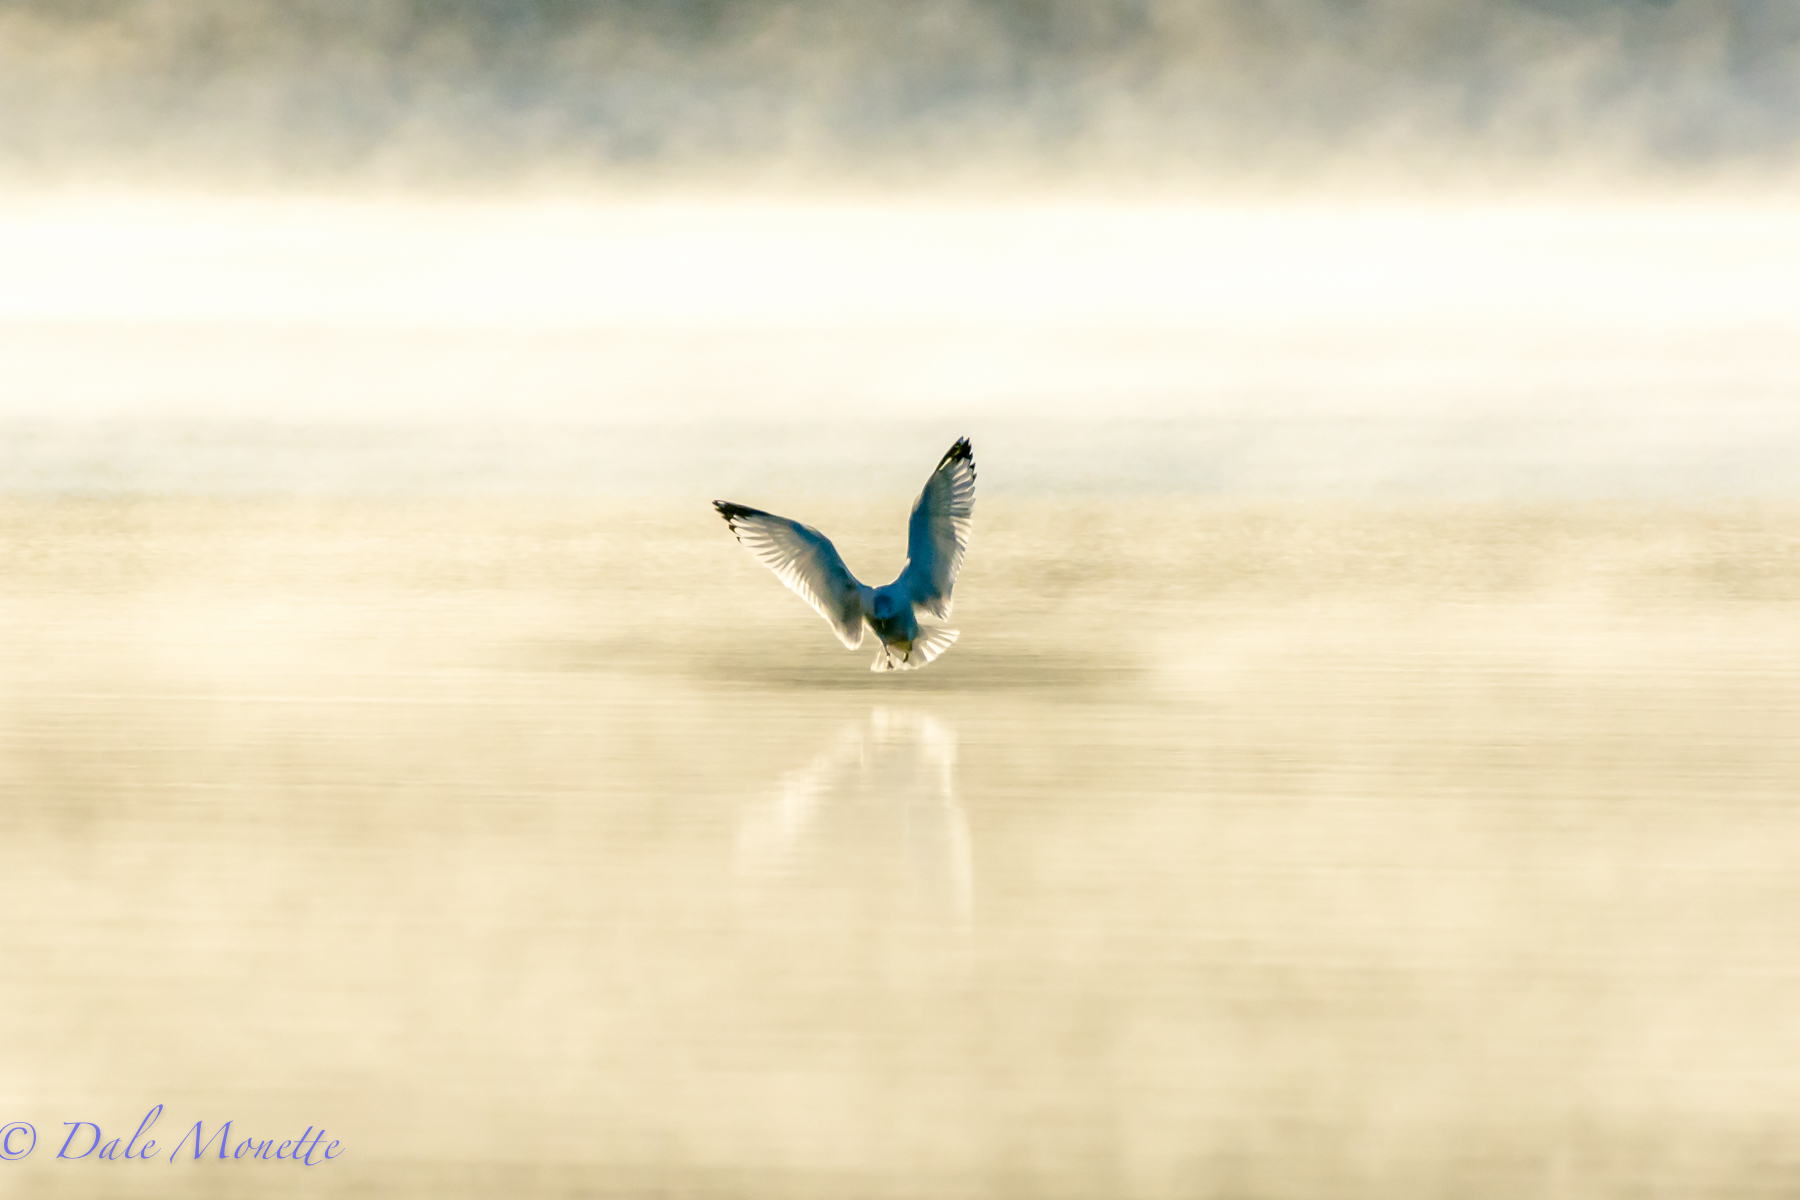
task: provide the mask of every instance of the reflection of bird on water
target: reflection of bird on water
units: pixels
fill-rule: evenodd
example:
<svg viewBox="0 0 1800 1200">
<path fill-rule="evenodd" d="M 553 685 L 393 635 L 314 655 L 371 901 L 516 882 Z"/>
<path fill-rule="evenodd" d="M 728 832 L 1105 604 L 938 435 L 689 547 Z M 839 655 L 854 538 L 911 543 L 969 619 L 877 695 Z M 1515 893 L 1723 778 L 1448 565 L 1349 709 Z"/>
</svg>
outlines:
<svg viewBox="0 0 1800 1200">
<path fill-rule="evenodd" d="M 955 796 L 956 735 L 950 727 L 927 714 L 874 709 L 866 721 L 849 724 L 838 739 L 805 767 L 784 776 L 776 795 L 744 811 L 738 827 L 737 861 L 740 874 L 752 877 L 828 874 L 839 868 L 859 883 L 880 879 L 884 859 L 900 868 L 912 889 L 927 892 L 934 908 L 948 907 L 959 925 L 969 919 L 972 895 L 972 866 L 968 824 Z M 897 864 L 887 852 L 900 850 Z"/>
<path fill-rule="evenodd" d="M 959 439 L 941 459 L 915 504 L 909 521 L 908 561 L 896 581 L 875 589 L 856 581 L 829 539 L 810 526 L 737 504 L 715 500 L 714 505 L 743 544 L 824 617 L 847 648 L 860 647 L 866 623 L 882 643 L 871 669 L 877 671 L 916 669 L 932 661 L 957 639 L 959 631 L 941 626 L 921 627 L 917 618 L 921 612 L 942 621 L 950 615 L 954 580 L 970 537 L 976 473 L 969 440 Z"/>
</svg>

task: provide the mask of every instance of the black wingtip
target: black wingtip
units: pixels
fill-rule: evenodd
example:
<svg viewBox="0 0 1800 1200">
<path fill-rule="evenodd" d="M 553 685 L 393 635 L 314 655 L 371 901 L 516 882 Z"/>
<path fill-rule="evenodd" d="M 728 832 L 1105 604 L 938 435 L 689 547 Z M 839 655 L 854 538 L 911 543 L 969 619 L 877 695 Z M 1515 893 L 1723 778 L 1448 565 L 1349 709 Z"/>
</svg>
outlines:
<svg viewBox="0 0 1800 1200">
<path fill-rule="evenodd" d="M 972 459 L 972 450 L 970 441 L 966 436 L 957 440 L 938 463 L 938 469 L 955 462 Z"/>
<path fill-rule="evenodd" d="M 731 502 L 715 500 L 713 506 L 720 516 L 730 524 L 743 517 L 755 515 L 760 515 L 758 510 Z"/>
</svg>

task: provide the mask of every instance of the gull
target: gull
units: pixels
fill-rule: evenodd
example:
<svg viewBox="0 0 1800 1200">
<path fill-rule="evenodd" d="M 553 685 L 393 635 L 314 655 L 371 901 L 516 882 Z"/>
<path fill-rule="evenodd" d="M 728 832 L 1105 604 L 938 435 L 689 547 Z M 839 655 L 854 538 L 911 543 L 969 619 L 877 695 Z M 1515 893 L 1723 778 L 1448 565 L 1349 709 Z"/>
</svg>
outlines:
<svg viewBox="0 0 1800 1200">
<path fill-rule="evenodd" d="M 907 562 L 896 580 L 877 589 L 861 583 L 851 574 L 831 541 L 816 529 L 770 513 L 726 501 L 713 503 L 739 541 L 826 620 L 844 646 L 854 650 L 862 644 L 865 626 L 876 634 L 880 644 L 871 671 L 914 670 L 931 662 L 957 640 L 960 631 L 942 626 L 921 626 L 920 614 L 944 621 L 952 610 L 952 588 L 970 538 L 976 474 L 970 442 L 962 437 L 944 454 L 913 507 L 909 523 Z"/>
</svg>

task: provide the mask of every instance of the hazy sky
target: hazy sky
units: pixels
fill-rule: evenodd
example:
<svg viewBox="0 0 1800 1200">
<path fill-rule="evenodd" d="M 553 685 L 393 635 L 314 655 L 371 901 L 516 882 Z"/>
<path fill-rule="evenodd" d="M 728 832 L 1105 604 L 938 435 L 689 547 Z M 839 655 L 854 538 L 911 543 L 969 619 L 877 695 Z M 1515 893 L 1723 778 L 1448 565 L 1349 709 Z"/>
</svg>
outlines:
<svg viewBox="0 0 1800 1200">
<path fill-rule="evenodd" d="M 1793 494 L 1800 440 L 1800 222 L 1780 206 L 1400 207 L 851 203 L 206 200 L 0 201 L 0 491 L 668 490 L 770 500 L 770 489 L 906 489 L 959 433 L 985 446 L 983 485 L 1004 489 L 1147 488 L 1258 494 Z"/>
<path fill-rule="evenodd" d="M 1235 491 L 1470 494 L 1793 493 L 1800 430 L 1800 213 L 1800 2 L 1772 0 L 930 0 L 904 4 L 790 0 L 0 0 L 0 434 L 0 491 L 519 486 L 749 488 L 774 461 L 839 464 L 832 482 L 901 487 L 959 433 L 992 447 L 983 478 L 1000 487 L 1147 486 Z M 656 456 L 598 430 L 658 421 L 676 430 Z M 293 433 L 336 423 L 405 431 L 335 440 Z"/>
<path fill-rule="evenodd" d="M 0 0 L 0 172 L 11 178 L 502 185 L 525 179 L 562 183 L 698 176 L 897 181 L 1056 175 L 1174 181 L 1243 177 L 1284 180 L 1389 172 L 1480 180 L 1548 172 L 1563 178 L 1788 172 L 1800 150 L 1800 4 L 1778 0 L 827 0 Z"/>
</svg>

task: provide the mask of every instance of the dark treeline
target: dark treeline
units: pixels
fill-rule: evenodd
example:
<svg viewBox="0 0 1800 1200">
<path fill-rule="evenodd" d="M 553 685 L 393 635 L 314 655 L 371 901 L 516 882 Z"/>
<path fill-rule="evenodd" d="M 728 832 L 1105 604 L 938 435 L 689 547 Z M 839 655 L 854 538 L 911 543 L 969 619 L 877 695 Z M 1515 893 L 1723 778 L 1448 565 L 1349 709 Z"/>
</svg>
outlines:
<svg viewBox="0 0 1800 1200">
<path fill-rule="evenodd" d="M 1357 154 L 1394 162 L 1450 158 L 1509 163 L 1598 161 L 1629 169 L 1783 168 L 1800 148 L 1800 4 L 1784 0 L 873 0 L 0 0 L 0 170 L 75 175 L 92 169 L 403 178 L 510 176 L 542 170 L 574 175 L 777 163 L 820 171 L 909 165 L 977 169 L 998 164 L 1160 172 L 1292 168 Z"/>
</svg>

